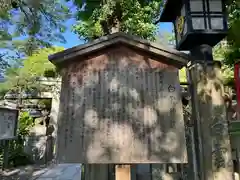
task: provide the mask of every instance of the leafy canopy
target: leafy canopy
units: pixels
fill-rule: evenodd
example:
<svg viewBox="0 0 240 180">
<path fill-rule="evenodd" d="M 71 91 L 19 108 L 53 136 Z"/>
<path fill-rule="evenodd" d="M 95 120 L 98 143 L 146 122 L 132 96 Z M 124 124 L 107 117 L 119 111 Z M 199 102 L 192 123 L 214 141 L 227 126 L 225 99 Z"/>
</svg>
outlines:
<svg viewBox="0 0 240 180">
<path fill-rule="evenodd" d="M 65 41 L 63 33 L 66 29 L 64 22 L 71 17 L 70 11 L 68 7 L 59 0 L 0 0 L 0 52 L 0 69 L 2 70 L 7 67 L 9 67 L 9 63 L 25 56 L 31 55 L 33 51 L 43 47 L 50 47 L 53 42 L 60 42 L 64 43 Z"/>
<path fill-rule="evenodd" d="M 227 60 L 225 60 L 225 56 L 227 49 L 226 45 L 223 43 L 226 41 L 224 41 L 220 43 L 213 48 L 213 54 L 214 60 L 217 60 L 221 62 L 222 64 L 222 74 L 224 83 L 227 85 L 230 83 L 232 83 L 234 75 L 234 71 L 232 66 L 230 66 L 224 62 Z"/>
<path fill-rule="evenodd" d="M 22 63 L 17 63 L 6 70 L 6 81 L 2 83 L 0 83 L 0 93 L 4 94 L 7 91 L 12 90 L 14 91 L 20 88 L 23 90 L 29 90 L 39 88 L 39 83 L 37 83 L 37 78 L 45 76 L 47 71 L 51 71 L 55 73 L 52 74 L 56 74 L 56 71 L 55 66 L 48 60 L 48 56 L 57 52 L 64 50 L 64 48 L 60 47 L 52 47 L 50 48 L 44 48 L 39 50 L 35 52 L 30 56 L 29 56 L 24 59 L 23 59 Z"/>
<path fill-rule="evenodd" d="M 237 0 L 230 0 L 228 5 L 227 8 L 229 16 L 228 20 L 229 24 L 229 32 L 227 38 L 226 38 L 228 45 L 221 48 L 222 53 L 224 57 L 224 61 L 223 61 L 225 65 L 231 68 L 233 68 L 234 63 L 240 59 L 240 35 L 239 31 L 240 27 L 240 2 Z"/>
<path fill-rule="evenodd" d="M 218 60 L 222 62 L 222 67 L 224 82 L 226 84 L 233 86 L 234 76 L 234 69 L 233 69 L 235 62 L 239 60 L 240 58 L 240 36 L 239 32 L 240 26 L 240 3 L 236 0 L 229 0 L 227 6 L 227 10 L 229 15 L 228 18 L 229 27 L 229 31 L 228 35 L 225 40 L 224 40 L 214 47 L 213 52 L 215 61 L 216 60 Z"/>
<path fill-rule="evenodd" d="M 75 0 L 74 2 L 78 8 L 78 13 L 77 18 L 78 22 L 74 25 L 73 29 L 75 33 L 79 35 L 79 37 L 87 41 L 90 41 L 94 39 L 98 38 L 106 34 L 109 34 L 118 31 L 120 31 L 132 34 L 137 35 L 145 39 L 154 40 L 156 35 L 157 26 L 158 20 L 160 15 L 162 0 L 153 0 L 149 1 L 143 0 L 98 0 L 93 1 L 89 0 L 84 1 L 82 0 Z"/>
</svg>

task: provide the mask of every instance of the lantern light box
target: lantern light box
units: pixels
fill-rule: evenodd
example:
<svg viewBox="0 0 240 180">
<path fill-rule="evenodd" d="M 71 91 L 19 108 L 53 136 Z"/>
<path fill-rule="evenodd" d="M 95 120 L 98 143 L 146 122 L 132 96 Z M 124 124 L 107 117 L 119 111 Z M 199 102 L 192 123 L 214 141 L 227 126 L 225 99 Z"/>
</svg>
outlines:
<svg viewBox="0 0 240 180">
<path fill-rule="evenodd" d="M 176 48 L 179 50 L 190 50 L 195 47 L 199 45 L 206 44 L 212 46 L 216 45 L 220 41 L 226 36 L 227 32 L 227 21 L 226 16 L 225 5 L 224 0 L 166 0 L 164 4 L 163 10 L 159 20 L 162 22 L 173 22 L 175 31 L 176 39 Z"/>
</svg>

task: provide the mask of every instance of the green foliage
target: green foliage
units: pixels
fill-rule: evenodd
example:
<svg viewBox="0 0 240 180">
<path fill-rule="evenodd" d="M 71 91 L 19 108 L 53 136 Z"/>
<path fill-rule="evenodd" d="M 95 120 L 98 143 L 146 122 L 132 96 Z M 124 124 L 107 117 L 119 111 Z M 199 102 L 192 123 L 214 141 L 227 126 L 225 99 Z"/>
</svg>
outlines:
<svg viewBox="0 0 240 180">
<path fill-rule="evenodd" d="M 17 139 L 13 141 L 10 142 L 10 146 L 9 161 L 10 165 L 14 166 L 14 167 L 22 165 L 26 165 L 30 163 L 31 163 L 30 156 L 25 153 L 24 150 L 24 146 L 25 138 L 29 136 L 30 132 L 30 128 L 32 128 L 34 124 L 33 121 L 33 120 L 27 112 L 21 112 L 19 118 L 17 133 Z"/>
<path fill-rule="evenodd" d="M 108 0 L 104 1 L 100 0 L 92 1 L 86 1 L 86 5 L 83 0 L 76 0 L 74 1 L 78 8 L 78 14 L 77 18 L 79 21 L 75 25 L 73 29 L 75 33 L 79 35 L 79 37 L 87 41 L 95 39 L 106 34 L 108 34 L 114 31 L 114 29 L 120 30 L 120 31 L 132 34 L 137 35 L 145 39 L 154 40 L 155 38 L 157 28 L 156 24 L 160 14 L 160 8 L 163 0 L 153 0 L 149 1 L 141 0 L 127 0 L 129 1 L 121 0 L 117 1 L 113 0 Z"/>
<path fill-rule="evenodd" d="M 159 32 L 156 38 L 156 42 L 165 46 L 175 46 L 175 37 L 173 33 L 165 32 Z M 187 82 L 187 78 L 186 69 L 184 66 L 183 68 L 179 70 L 179 80 L 181 83 L 185 83 Z"/>
<path fill-rule="evenodd" d="M 65 40 L 61 34 L 66 28 L 64 25 L 64 21 L 70 17 L 69 10 L 65 5 L 58 0 L 44 0 L 40 1 L 30 0 L 26 2 L 25 0 L 19 1 L 20 0 L 12 1 L 0 0 L 0 26 L 2 27 L 0 31 L 0 40 L 7 46 L 14 46 L 14 42 L 10 41 L 14 38 L 22 36 L 26 36 L 26 40 L 24 45 L 26 48 L 26 53 L 30 53 L 30 51 L 40 46 L 49 46 L 51 41 L 60 41 L 64 42 Z M 12 4 L 15 3 L 15 5 Z"/>
<path fill-rule="evenodd" d="M 230 50 L 227 48 L 230 48 L 225 45 L 227 44 L 223 44 L 223 42 L 215 46 L 213 50 L 213 54 L 214 60 L 217 60 L 221 62 L 222 64 L 222 70 L 223 80 L 224 84 L 227 84 L 233 80 L 234 76 L 233 66 L 229 66 L 228 61 L 227 62 L 225 58 L 226 54 L 226 51 Z"/>
<path fill-rule="evenodd" d="M 182 83 L 186 83 L 187 82 L 187 78 L 186 69 L 184 66 L 183 68 L 179 70 L 179 81 Z"/>
<path fill-rule="evenodd" d="M 222 70 L 223 80 L 224 84 L 232 87 L 234 83 L 234 63 L 240 59 L 239 52 L 239 48 L 236 49 L 238 39 L 236 39 L 236 43 L 235 44 L 233 40 L 232 42 L 232 46 L 230 43 L 229 45 L 229 40 L 227 37 L 227 40 L 224 40 L 214 47 L 213 52 L 214 60 L 216 60 L 221 61 L 222 65 Z M 232 36 L 230 31 L 229 35 Z"/>
<path fill-rule="evenodd" d="M 55 69 L 48 69 L 44 71 L 44 75 L 42 76 L 49 78 L 53 78 L 57 77 L 57 73 Z"/>
<path fill-rule="evenodd" d="M 55 71 L 55 66 L 48 60 L 48 56 L 57 52 L 64 50 L 64 48 L 60 47 L 55 47 L 51 48 L 44 48 L 34 52 L 32 55 L 28 57 L 23 60 L 23 66 L 20 71 L 19 75 L 22 77 L 26 77 L 29 78 L 35 77 L 44 76 L 46 70 L 47 71 Z"/>
<path fill-rule="evenodd" d="M 30 55 L 24 59 L 23 58 L 22 64 L 15 64 L 6 70 L 6 81 L 2 83 L 0 83 L 0 95 L 4 95 L 7 91 L 11 90 L 15 91 L 32 90 L 36 89 L 40 90 L 40 85 L 38 82 L 37 78 L 46 75 L 46 70 L 48 73 L 50 72 L 56 76 L 57 73 L 54 65 L 48 60 L 48 56 L 57 52 L 64 50 L 64 48 L 60 47 L 53 47 L 51 48 L 44 48 L 34 52 L 31 57 Z"/>
<path fill-rule="evenodd" d="M 225 84 L 233 84 L 230 82 L 233 82 L 234 78 L 234 72 L 233 68 L 236 61 L 239 61 L 240 57 L 240 36 L 239 32 L 240 26 L 240 3 L 236 0 L 229 0 L 228 3 L 227 8 L 229 16 L 228 17 L 229 27 L 229 31 L 228 35 L 226 39 L 227 44 L 221 44 L 221 43 L 214 47 L 214 58 L 217 60 L 221 60 L 222 64 L 223 64 L 222 68 L 223 72 L 223 76 Z"/>
<path fill-rule="evenodd" d="M 18 59 L 27 56 L 32 55 L 33 52 L 39 48 L 44 47 L 50 47 L 53 42 L 58 42 L 65 43 L 66 41 L 62 33 L 65 32 L 66 28 L 64 24 L 66 20 L 72 17 L 71 13 L 65 4 L 59 0 L 40 0 L 42 1 L 34 0 L 0 0 L 0 52 L 0 71 L 2 72 Z"/>
<path fill-rule="evenodd" d="M 156 42 L 163 45 L 168 46 L 175 46 L 175 38 L 174 33 L 170 33 L 167 31 L 161 31 L 159 32 L 158 33 L 156 38 Z"/>
<path fill-rule="evenodd" d="M 229 13 L 229 20 L 228 18 L 230 28 L 229 31 L 228 40 L 231 45 L 233 43 L 239 46 L 240 44 L 240 36 L 239 32 L 240 24 L 240 5 L 239 0 L 230 0 L 228 6 L 227 6 Z"/>
<path fill-rule="evenodd" d="M 33 120 L 27 112 L 22 112 L 19 117 L 18 124 L 17 135 L 17 139 L 9 141 L 9 165 L 14 167 L 24 165 L 30 164 L 31 163 L 30 156 L 25 153 L 24 150 L 24 145 L 25 139 L 28 135 L 29 137 L 30 129 L 34 125 Z M 2 164 L 3 149 L 1 147 L 0 150 L 0 164 Z"/>
<path fill-rule="evenodd" d="M 30 132 L 30 128 L 32 128 L 34 124 L 33 121 L 33 120 L 29 114 L 28 112 L 21 112 L 20 114 L 18 126 L 18 133 L 17 131 L 18 137 L 19 139 L 24 140 L 24 138 L 28 136 Z"/>
<path fill-rule="evenodd" d="M 81 164 L 81 178 L 84 179 L 85 179 L 85 173 L 86 175 L 85 170 L 84 164 Z"/>
<path fill-rule="evenodd" d="M 228 47 L 226 47 L 225 54 L 225 61 L 224 61 L 226 65 L 230 66 L 228 67 L 233 67 L 233 66 L 236 62 L 240 60 L 240 46 L 237 45 L 233 43 L 233 44 Z"/>
<path fill-rule="evenodd" d="M 236 0 L 229 0 L 227 7 L 228 12 L 229 16 L 228 20 L 229 24 L 229 31 L 228 35 L 226 39 L 228 44 L 227 46 L 221 47 L 219 51 L 223 51 L 220 54 L 224 56 L 224 64 L 230 68 L 233 68 L 234 63 L 240 59 L 240 35 L 239 31 L 240 27 L 240 3 Z"/>
<path fill-rule="evenodd" d="M 50 99 L 41 99 L 40 101 L 39 99 L 38 105 L 49 111 L 51 110 L 52 102 L 52 100 Z"/>
</svg>

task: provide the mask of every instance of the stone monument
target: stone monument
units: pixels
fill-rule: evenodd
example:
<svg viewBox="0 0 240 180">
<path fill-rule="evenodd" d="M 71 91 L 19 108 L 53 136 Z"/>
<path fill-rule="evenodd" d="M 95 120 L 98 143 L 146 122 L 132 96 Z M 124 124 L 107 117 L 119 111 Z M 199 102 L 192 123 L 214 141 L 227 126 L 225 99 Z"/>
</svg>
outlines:
<svg viewBox="0 0 240 180">
<path fill-rule="evenodd" d="M 89 164 L 93 163 L 102 164 L 159 163 L 187 163 L 184 122 L 180 93 L 180 86 L 178 74 L 178 69 L 185 65 L 188 60 L 188 56 L 175 50 L 169 49 L 147 41 L 122 33 L 114 33 L 89 43 L 68 49 L 50 56 L 49 60 L 53 63 L 61 70 L 62 80 L 58 125 L 57 156 L 59 162 L 64 163 L 84 163 Z"/>
<path fill-rule="evenodd" d="M 16 134 L 18 119 L 18 110 L 16 109 L 8 108 L 4 107 L 0 107 L 0 140 L 10 140 L 16 138 Z"/>
</svg>

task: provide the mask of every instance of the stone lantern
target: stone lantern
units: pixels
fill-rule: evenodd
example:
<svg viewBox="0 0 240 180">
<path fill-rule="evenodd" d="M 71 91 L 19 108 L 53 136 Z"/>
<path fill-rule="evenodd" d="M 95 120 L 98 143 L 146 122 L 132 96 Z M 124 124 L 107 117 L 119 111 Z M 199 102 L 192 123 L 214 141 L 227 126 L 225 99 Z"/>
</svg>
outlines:
<svg viewBox="0 0 240 180">
<path fill-rule="evenodd" d="M 195 47 L 200 45 L 205 44 L 212 46 L 216 45 L 220 41 L 226 36 L 227 32 L 227 22 L 225 5 L 224 0 L 166 0 L 163 9 L 160 19 L 161 22 L 173 22 L 175 31 L 176 39 L 176 48 L 179 50 L 190 50 Z"/>
</svg>

